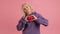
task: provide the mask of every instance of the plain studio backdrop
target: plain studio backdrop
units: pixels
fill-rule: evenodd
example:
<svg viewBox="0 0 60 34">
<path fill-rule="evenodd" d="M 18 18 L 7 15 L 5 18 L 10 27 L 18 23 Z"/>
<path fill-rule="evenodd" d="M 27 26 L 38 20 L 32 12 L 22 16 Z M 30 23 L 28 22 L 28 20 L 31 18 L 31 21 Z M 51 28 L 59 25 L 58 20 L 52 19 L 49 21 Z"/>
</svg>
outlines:
<svg viewBox="0 0 60 34">
<path fill-rule="evenodd" d="M 60 34 L 60 9 L 59 11 L 60 7 L 60 4 L 59 6 L 60 2 L 59 3 L 60 0 L 0 0 L 0 34 L 22 34 L 22 32 L 21 31 L 17 31 L 16 29 L 16 25 L 17 25 L 19 20 L 22 16 L 23 14 L 21 8 L 21 4 L 26 2 L 30 4 L 31 4 L 33 9 L 44 17 L 49 20 L 49 23 L 47 27 L 46 27 L 42 25 L 41 25 L 40 29 L 41 28 L 40 30 L 41 34 Z"/>
</svg>

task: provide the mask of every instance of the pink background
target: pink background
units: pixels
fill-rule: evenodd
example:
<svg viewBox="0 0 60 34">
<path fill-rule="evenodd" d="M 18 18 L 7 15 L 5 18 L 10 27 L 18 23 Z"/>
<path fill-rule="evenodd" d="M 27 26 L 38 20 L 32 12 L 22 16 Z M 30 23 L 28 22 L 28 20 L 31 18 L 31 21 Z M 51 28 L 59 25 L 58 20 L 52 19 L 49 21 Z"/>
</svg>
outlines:
<svg viewBox="0 0 60 34">
<path fill-rule="evenodd" d="M 49 20 L 49 25 L 46 27 L 42 25 L 41 24 L 41 28 L 40 31 L 41 29 L 41 34 L 60 34 L 60 14 L 59 16 L 60 12 L 59 8 L 60 10 L 59 3 L 60 3 L 59 0 L 0 0 L 0 34 L 22 34 L 22 32 L 21 31 L 17 31 L 16 28 L 16 24 L 17 26 L 18 21 L 21 17 L 23 14 L 22 15 L 21 5 L 22 3 L 27 2 L 31 4 L 33 9 L 35 10 L 43 16 Z"/>
</svg>

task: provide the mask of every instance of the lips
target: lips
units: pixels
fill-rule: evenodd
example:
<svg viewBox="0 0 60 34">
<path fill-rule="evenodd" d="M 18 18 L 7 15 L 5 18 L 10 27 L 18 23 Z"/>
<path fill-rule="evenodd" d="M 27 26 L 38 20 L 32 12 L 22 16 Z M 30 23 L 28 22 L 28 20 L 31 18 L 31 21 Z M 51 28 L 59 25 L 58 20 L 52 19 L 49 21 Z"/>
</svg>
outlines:
<svg viewBox="0 0 60 34">
<path fill-rule="evenodd" d="M 33 16 L 28 16 L 27 19 L 28 21 L 32 21 L 33 20 Z"/>
</svg>

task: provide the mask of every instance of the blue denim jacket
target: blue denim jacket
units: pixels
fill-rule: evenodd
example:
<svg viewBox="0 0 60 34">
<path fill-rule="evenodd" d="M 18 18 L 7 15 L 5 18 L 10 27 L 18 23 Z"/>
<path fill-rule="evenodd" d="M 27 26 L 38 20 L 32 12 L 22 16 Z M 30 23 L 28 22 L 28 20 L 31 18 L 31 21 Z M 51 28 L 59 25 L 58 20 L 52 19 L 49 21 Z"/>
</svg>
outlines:
<svg viewBox="0 0 60 34">
<path fill-rule="evenodd" d="M 37 20 L 32 21 L 30 23 L 26 21 L 24 16 L 20 19 L 17 25 L 17 29 L 18 31 L 21 31 L 22 29 L 24 30 L 22 31 L 22 34 L 40 34 L 40 25 L 42 24 L 42 25 L 47 26 L 48 25 L 48 20 L 43 17 L 39 14 L 35 12 L 33 12 L 31 15 L 35 15 L 37 17 Z M 23 29 L 24 28 L 24 29 Z"/>
</svg>

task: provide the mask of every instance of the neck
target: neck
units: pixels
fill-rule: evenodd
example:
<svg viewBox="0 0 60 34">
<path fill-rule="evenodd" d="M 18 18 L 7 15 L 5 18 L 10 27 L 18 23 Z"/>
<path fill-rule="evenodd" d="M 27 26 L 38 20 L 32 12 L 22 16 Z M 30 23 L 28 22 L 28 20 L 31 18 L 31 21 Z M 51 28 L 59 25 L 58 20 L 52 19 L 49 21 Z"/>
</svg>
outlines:
<svg viewBox="0 0 60 34">
<path fill-rule="evenodd" d="M 28 13 L 31 14 L 32 14 L 32 12 Z"/>
<path fill-rule="evenodd" d="M 32 13 L 31 11 L 30 13 L 26 14 L 28 13 L 25 13 L 25 16 L 31 15 Z"/>
</svg>

